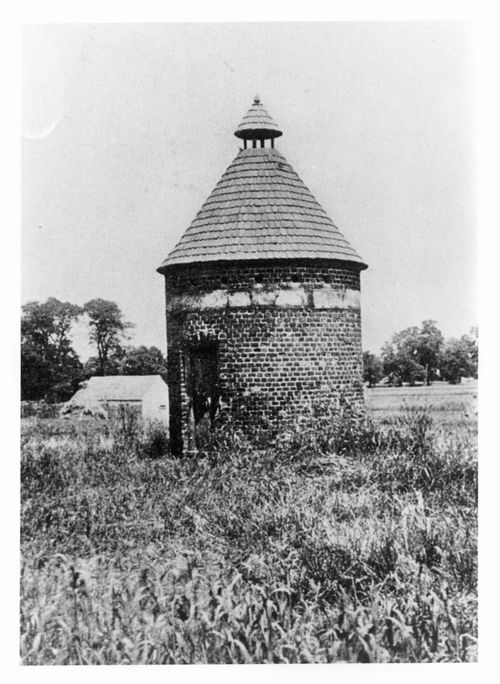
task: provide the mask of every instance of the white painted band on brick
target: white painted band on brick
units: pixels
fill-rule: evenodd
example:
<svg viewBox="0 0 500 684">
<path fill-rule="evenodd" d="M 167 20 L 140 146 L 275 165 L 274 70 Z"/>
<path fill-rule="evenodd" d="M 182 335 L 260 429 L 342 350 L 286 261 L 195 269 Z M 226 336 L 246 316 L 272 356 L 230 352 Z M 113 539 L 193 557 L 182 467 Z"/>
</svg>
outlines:
<svg viewBox="0 0 500 684">
<path fill-rule="evenodd" d="M 202 309 L 217 308 L 225 308 L 227 305 L 227 292 L 224 290 L 214 290 L 213 292 L 207 293 L 197 297 L 196 296 L 193 298 L 200 300 L 198 306 L 198 307 Z M 193 299 L 192 296 L 187 295 L 188 300 Z"/>
<path fill-rule="evenodd" d="M 317 309 L 350 308 L 360 308 L 360 291 L 349 289 L 338 289 L 331 287 L 324 287 L 313 290 L 313 307 Z"/>
<path fill-rule="evenodd" d="M 167 302 L 167 311 L 198 310 L 233 308 L 248 308 L 252 306 L 262 307 L 293 308 L 307 307 L 308 303 L 308 293 L 302 286 L 269 290 L 258 289 L 252 292 L 242 292 L 229 293 L 225 290 L 215 290 L 209 293 L 198 295 L 187 294 L 168 297 Z M 350 289 L 340 289 L 327 286 L 312 290 L 312 303 L 314 309 L 343 309 L 360 307 L 360 291 Z"/>
<path fill-rule="evenodd" d="M 231 308 L 241 308 L 239 307 L 248 308 L 251 304 L 251 298 L 249 292 L 237 292 L 227 295 L 227 305 Z"/>
<path fill-rule="evenodd" d="M 277 298 L 279 294 L 279 291 L 273 290 L 257 290 L 252 292 L 252 301 L 254 305 L 261 306 L 275 306 Z"/>
<path fill-rule="evenodd" d="M 223 309 L 227 307 L 228 303 L 228 294 L 226 290 L 216 290 L 200 295 L 193 295 L 189 294 L 181 295 L 175 295 L 167 298 L 166 307 L 167 311 L 190 310 Z"/>
<path fill-rule="evenodd" d="M 308 300 L 307 292 L 302 287 L 297 287 L 293 288 L 280 290 L 276 299 L 275 305 L 280 308 L 295 307 L 303 307 L 307 306 Z"/>
</svg>

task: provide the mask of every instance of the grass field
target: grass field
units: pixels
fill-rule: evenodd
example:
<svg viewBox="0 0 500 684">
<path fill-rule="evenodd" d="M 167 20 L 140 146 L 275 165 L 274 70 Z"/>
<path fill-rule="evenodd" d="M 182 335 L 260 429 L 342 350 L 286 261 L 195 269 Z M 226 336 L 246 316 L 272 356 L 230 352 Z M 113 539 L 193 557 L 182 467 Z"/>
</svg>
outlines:
<svg viewBox="0 0 500 684">
<path fill-rule="evenodd" d="M 478 392 L 477 381 L 473 381 L 469 384 L 450 385 L 443 382 L 436 382 L 428 387 L 421 386 L 409 387 L 376 387 L 369 389 L 365 388 L 365 397 L 369 413 L 373 419 L 390 418 L 412 408 L 427 408 L 441 426 L 461 422 L 464 416 L 467 419 L 474 418 L 477 414 L 477 404 Z"/>
<path fill-rule="evenodd" d="M 427 388 L 377 388 L 367 391 L 368 420 L 331 416 L 305 417 L 272 442 L 254 445 L 228 425 L 203 457 L 180 460 L 169 456 L 153 459 L 162 435 L 149 433 L 145 437 L 129 415 L 113 423 L 29 418 L 23 420 L 21 470 L 22 496 L 21 657 L 24 664 L 375 662 L 473 661 L 477 659 L 477 479 L 475 387 L 440 386 Z"/>
</svg>

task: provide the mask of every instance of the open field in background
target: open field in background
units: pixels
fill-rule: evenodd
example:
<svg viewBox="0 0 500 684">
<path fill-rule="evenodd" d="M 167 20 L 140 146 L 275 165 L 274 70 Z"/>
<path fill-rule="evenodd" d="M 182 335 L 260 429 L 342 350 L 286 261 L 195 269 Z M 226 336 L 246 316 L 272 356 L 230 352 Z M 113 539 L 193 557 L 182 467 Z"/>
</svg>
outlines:
<svg viewBox="0 0 500 684">
<path fill-rule="evenodd" d="M 435 382 L 429 387 L 422 386 L 408 387 L 381 387 L 365 388 L 365 398 L 368 410 L 372 418 L 377 419 L 390 418 L 408 409 L 427 408 L 441 426 L 447 426 L 472 418 L 473 423 L 477 413 L 478 384 L 476 380 L 463 384 L 453 385 L 443 382 Z"/>
<path fill-rule="evenodd" d="M 21 654 L 24 664 L 248 662 L 379 662 L 468 661 L 477 659 L 477 476 L 475 386 L 433 386 L 429 388 L 377 388 L 366 391 L 370 417 L 366 422 L 330 417 L 304 418 L 273 442 L 256 446 L 227 426 L 202 459 L 151 458 L 162 437 L 143 433 L 129 416 L 110 424 L 96 420 L 22 419 L 22 501 Z"/>
</svg>

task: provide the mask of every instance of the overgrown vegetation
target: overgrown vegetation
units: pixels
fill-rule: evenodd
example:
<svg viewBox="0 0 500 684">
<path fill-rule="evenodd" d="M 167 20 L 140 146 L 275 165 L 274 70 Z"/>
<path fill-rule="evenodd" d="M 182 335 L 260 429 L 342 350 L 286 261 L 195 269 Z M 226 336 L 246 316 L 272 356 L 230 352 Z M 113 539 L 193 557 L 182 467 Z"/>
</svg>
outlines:
<svg viewBox="0 0 500 684">
<path fill-rule="evenodd" d="M 416 408 L 382 420 L 323 414 L 306 416 L 271 442 L 257 446 L 231 425 L 224 425 L 199 458 L 176 459 L 165 454 L 165 434 L 160 425 L 145 428 L 125 413 L 112 423 L 27 419 L 22 433 L 22 548 L 21 653 L 24 664 L 223 663 L 475 661 L 476 657 L 476 518 L 477 498 L 475 424 L 465 416 L 458 431 L 442 430 L 438 415 Z"/>
</svg>

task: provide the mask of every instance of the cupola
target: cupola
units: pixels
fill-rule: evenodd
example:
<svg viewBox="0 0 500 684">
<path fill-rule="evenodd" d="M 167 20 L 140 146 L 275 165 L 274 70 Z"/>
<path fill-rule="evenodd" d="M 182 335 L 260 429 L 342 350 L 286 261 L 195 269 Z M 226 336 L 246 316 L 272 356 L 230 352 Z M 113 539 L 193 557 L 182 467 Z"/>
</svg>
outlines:
<svg viewBox="0 0 500 684">
<path fill-rule="evenodd" d="M 252 105 L 235 131 L 235 136 L 243 140 L 245 149 L 247 148 L 247 142 L 252 140 L 252 148 L 257 147 L 258 140 L 260 142 L 260 147 L 265 147 L 265 141 L 270 139 L 270 146 L 274 148 L 274 139 L 282 135 L 282 132 L 263 106 L 258 95 L 256 95 Z"/>
</svg>

